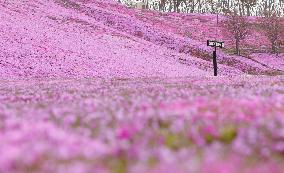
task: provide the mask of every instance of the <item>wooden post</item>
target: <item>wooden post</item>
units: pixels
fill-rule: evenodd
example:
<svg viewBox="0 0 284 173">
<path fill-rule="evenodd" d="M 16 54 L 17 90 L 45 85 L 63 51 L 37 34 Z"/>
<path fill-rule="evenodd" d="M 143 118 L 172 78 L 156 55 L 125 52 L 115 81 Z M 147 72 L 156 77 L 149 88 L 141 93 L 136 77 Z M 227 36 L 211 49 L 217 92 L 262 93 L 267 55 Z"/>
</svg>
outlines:
<svg viewBox="0 0 284 173">
<path fill-rule="evenodd" d="M 217 56 L 216 47 L 215 45 L 215 50 L 213 52 L 213 60 L 214 72 L 214 76 L 217 76 L 218 69 L 217 64 Z"/>
</svg>

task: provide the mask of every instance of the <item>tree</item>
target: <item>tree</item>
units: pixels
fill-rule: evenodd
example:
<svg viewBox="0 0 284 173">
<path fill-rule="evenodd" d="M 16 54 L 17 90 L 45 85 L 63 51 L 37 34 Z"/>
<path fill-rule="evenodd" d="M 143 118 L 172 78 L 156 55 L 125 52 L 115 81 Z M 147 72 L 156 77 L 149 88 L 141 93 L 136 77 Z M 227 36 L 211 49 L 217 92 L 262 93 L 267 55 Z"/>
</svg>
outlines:
<svg viewBox="0 0 284 173">
<path fill-rule="evenodd" d="M 174 12 L 180 12 L 180 6 L 182 2 L 186 3 L 185 0 L 173 0 L 174 10 Z"/>
<path fill-rule="evenodd" d="M 248 20 L 246 17 L 238 15 L 237 12 L 231 12 L 224 24 L 225 24 L 225 33 L 229 35 L 235 41 L 236 53 L 238 55 L 240 55 L 240 42 L 246 38 L 249 34 L 250 29 L 250 25 Z"/>
<path fill-rule="evenodd" d="M 246 14 L 247 16 L 251 16 L 251 12 L 252 8 L 256 6 L 257 4 L 257 0 L 239 0 L 241 1 L 242 9 L 242 13 L 245 14 L 245 8 L 246 10 Z"/>
<path fill-rule="evenodd" d="M 264 16 L 261 20 L 261 24 L 265 34 L 269 40 L 271 44 L 271 47 L 272 53 L 277 53 L 278 49 L 281 45 L 284 38 L 283 39 L 284 27 L 284 23 L 283 18 L 281 18 L 277 12 L 273 11 L 275 12 L 270 12 L 265 14 L 265 18 Z"/>
<path fill-rule="evenodd" d="M 159 11 L 163 11 L 164 12 L 165 11 L 166 1 L 167 0 L 163 0 L 159 1 Z"/>
<path fill-rule="evenodd" d="M 115 0 L 122 3 L 128 6 L 132 6 L 135 2 L 142 1 L 146 3 L 146 8 L 148 9 L 157 10 L 165 12 L 173 12 L 171 11 L 179 12 L 196 13 L 194 12 L 203 13 L 209 13 L 216 12 L 217 9 L 220 14 L 228 13 L 226 12 L 235 10 L 239 14 L 242 16 L 264 16 L 264 13 L 269 12 L 274 10 L 280 13 L 283 18 L 284 14 L 284 0 Z"/>
</svg>

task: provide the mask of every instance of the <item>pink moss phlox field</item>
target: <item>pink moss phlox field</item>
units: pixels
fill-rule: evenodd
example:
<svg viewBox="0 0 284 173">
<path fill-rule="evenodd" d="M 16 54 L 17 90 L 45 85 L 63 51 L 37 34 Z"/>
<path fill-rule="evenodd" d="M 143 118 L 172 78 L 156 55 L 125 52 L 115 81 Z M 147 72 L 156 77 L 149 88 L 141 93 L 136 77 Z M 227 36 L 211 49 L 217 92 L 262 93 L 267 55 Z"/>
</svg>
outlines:
<svg viewBox="0 0 284 173">
<path fill-rule="evenodd" d="M 233 45 L 229 38 L 221 34 L 222 28 L 216 28 L 216 16 L 209 14 L 191 14 L 163 13 L 129 8 L 110 0 L 6 0 L 0 2 L 0 173 L 162 173 L 283 173 L 284 165 L 284 77 L 278 74 L 283 73 L 283 54 L 254 53 L 246 57 L 229 55 Z M 212 48 L 206 47 L 206 40 L 214 38 L 217 31 L 218 38 L 226 41 L 226 49 L 218 49 L 219 77 L 212 77 Z M 250 38 L 244 41 L 247 46 L 260 45 L 256 38 L 263 40 L 262 45 L 270 45 L 262 32 L 253 31 Z M 225 20 L 225 16 L 220 16 L 221 23 Z M 253 17 L 250 22 L 256 21 Z"/>
<path fill-rule="evenodd" d="M 127 8 L 109 1 L 87 1 L 57 0 L 41 1 L 43 0 L 21 1 L 12 0 L 0 2 L 1 18 L 0 28 L 1 38 L 0 42 L 1 48 L 0 54 L 1 78 L 9 79 L 24 78 L 71 78 L 102 77 L 106 78 L 113 77 L 162 77 L 167 76 L 171 77 L 190 76 L 206 76 L 212 73 L 211 64 L 212 49 L 206 46 L 206 39 L 212 39 L 216 29 L 214 15 L 206 15 L 166 14 L 162 15 L 158 12 L 142 11 Z M 263 74 L 273 70 L 250 59 L 230 56 L 220 50 L 218 59 L 220 63 L 219 67 L 220 75 L 236 75 L 244 73 Z M 204 33 L 204 39 L 194 36 L 199 33 Z M 219 35 L 222 40 L 221 28 L 219 28 Z M 186 36 L 186 32 L 192 35 Z"/>
<path fill-rule="evenodd" d="M 0 162 L 0 172 L 14 173 L 21 172 L 88 172 L 126 172 L 157 173 L 178 172 L 185 173 L 198 172 L 205 173 L 210 172 L 267 173 L 272 170 L 276 173 L 281 173 L 283 169 L 284 135 L 284 121 L 283 117 L 284 109 L 284 88 L 283 77 L 237 77 L 231 78 L 225 77 L 217 79 L 206 77 L 193 77 L 191 78 L 171 79 L 161 78 L 157 79 L 109 80 L 96 79 L 35 81 L 22 81 L 8 82 L 1 86 L 0 109 L 0 149 L 1 153 Z"/>
</svg>

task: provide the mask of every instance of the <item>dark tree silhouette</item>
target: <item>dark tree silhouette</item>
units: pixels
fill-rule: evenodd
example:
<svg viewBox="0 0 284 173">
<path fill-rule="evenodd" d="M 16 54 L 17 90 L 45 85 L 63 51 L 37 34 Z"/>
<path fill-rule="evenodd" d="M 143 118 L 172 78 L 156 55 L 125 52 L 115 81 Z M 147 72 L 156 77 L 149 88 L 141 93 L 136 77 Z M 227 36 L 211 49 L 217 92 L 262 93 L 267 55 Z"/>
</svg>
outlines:
<svg viewBox="0 0 284 173">
<path fill-rule="evenodd" d="M 240 42 L 246 38 L 249 34 L 250 29 L 250 25 L 248 20 L 246 17 L 238 15 L 237 12 L 231 12 L 224 24 L 225 30 L 225 34 L 229 35 L 235 42 L 236 52 L 234 52 L 238 55 L 240 55 Z"/>
<path fill-rule="evenodd" d="M 261 20 L 262 27 L 265 33 L 271 44 L 271 47 L 272 53 L 277 53 L 278 49 L 281 45 L 284 38 L 284 20 L 275 12 L 276 11 L 272 12 L 271 11 L 266 13 L 265 18 L 264 16 Z"/>
</svg>

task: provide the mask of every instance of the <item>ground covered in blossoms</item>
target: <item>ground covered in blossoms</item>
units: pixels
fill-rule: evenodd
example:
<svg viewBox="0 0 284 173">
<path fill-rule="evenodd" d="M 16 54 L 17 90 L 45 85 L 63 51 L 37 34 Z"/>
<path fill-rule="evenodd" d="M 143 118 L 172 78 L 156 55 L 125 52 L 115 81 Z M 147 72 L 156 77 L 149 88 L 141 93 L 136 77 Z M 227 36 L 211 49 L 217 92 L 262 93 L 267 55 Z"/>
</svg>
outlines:
<svg viewBox="0 0 284 173">
<path fill-rule="evenodd" d="M 10 173 L 55 172 L 86 173 L 90 172 L 105 173 L 239 173 L 283 173 L 284 153 L 284 77 L 244 76 L 242 77 L 221 77 L 217 79 L 212 77 L 127 79 L 101 79 L 61 80 L 1 81 L 0 92 L 0 172 Z"/>
<path fill-rule="evenodd" d="M 0 173 L 272 173 L 283 173 L 284 167 L 284 52 L 275 55 L 260 51 L 252 53 L 246 50 L 244 57 L 232 55 L 233 45 L 227 37 L 221 34 L 222 28 L 216 28 L 216 19 L 214 15 L 163 13 L 128 8 L 114 1 L 108 0 L 1 0 L 0 4 Z M 212 77 L 212 48 L 206 47 L 206 40 L 217 36 L 226 42 L 226 48 L 218 51 L 218 77 Z M 257 49 L 261 45 L 264 50 L 269 49 L 269 42 L 262 32 L 255 31 L 244 42 L 247 49 Z M 251 17 L 250 23 L 257 22 L 257 18 Z M 225 20 L 224 16 L 220 16 L 220 22 Z"/>
<path fill-rule="evenodd" d="M 212 48 L 207 46 L 206 40 L 216 38 L 226 41 L 226 48 L 218 51 L 219 74 L 223 76 L 228 75 L 240 75 L 244 73 L 252 74 L 271 75 L 283 74 L 283 53 L 276 57 L 263 52 L 251 55 L 247 52 L 250 56 L 245 57 L 229 55 L 234 47 L 231 40 L 222 34 L 222 25 L 216 28 L 216 16 L 208 14 L 190 14 L 162 13 L 146 10 L 130 9 L 112 0 L 10 0 L 8 1 L 0 1 L 0 78 L 10 79 L 43 78 L 58 78 L 113 77 L 134 77 L 173 77 L 196 76 L 207 76 L 212 74 Z M 261 31 L 254 31 L 244 43 L 247 49 L 254 49 L 261 46 L 267 49 L 271 46 Z M 251 23 L 256 23 L 257 19 L 251 18 Z M 224 21 L 226 17 L 221 16 L 219 21 Z"/>
</svg>

